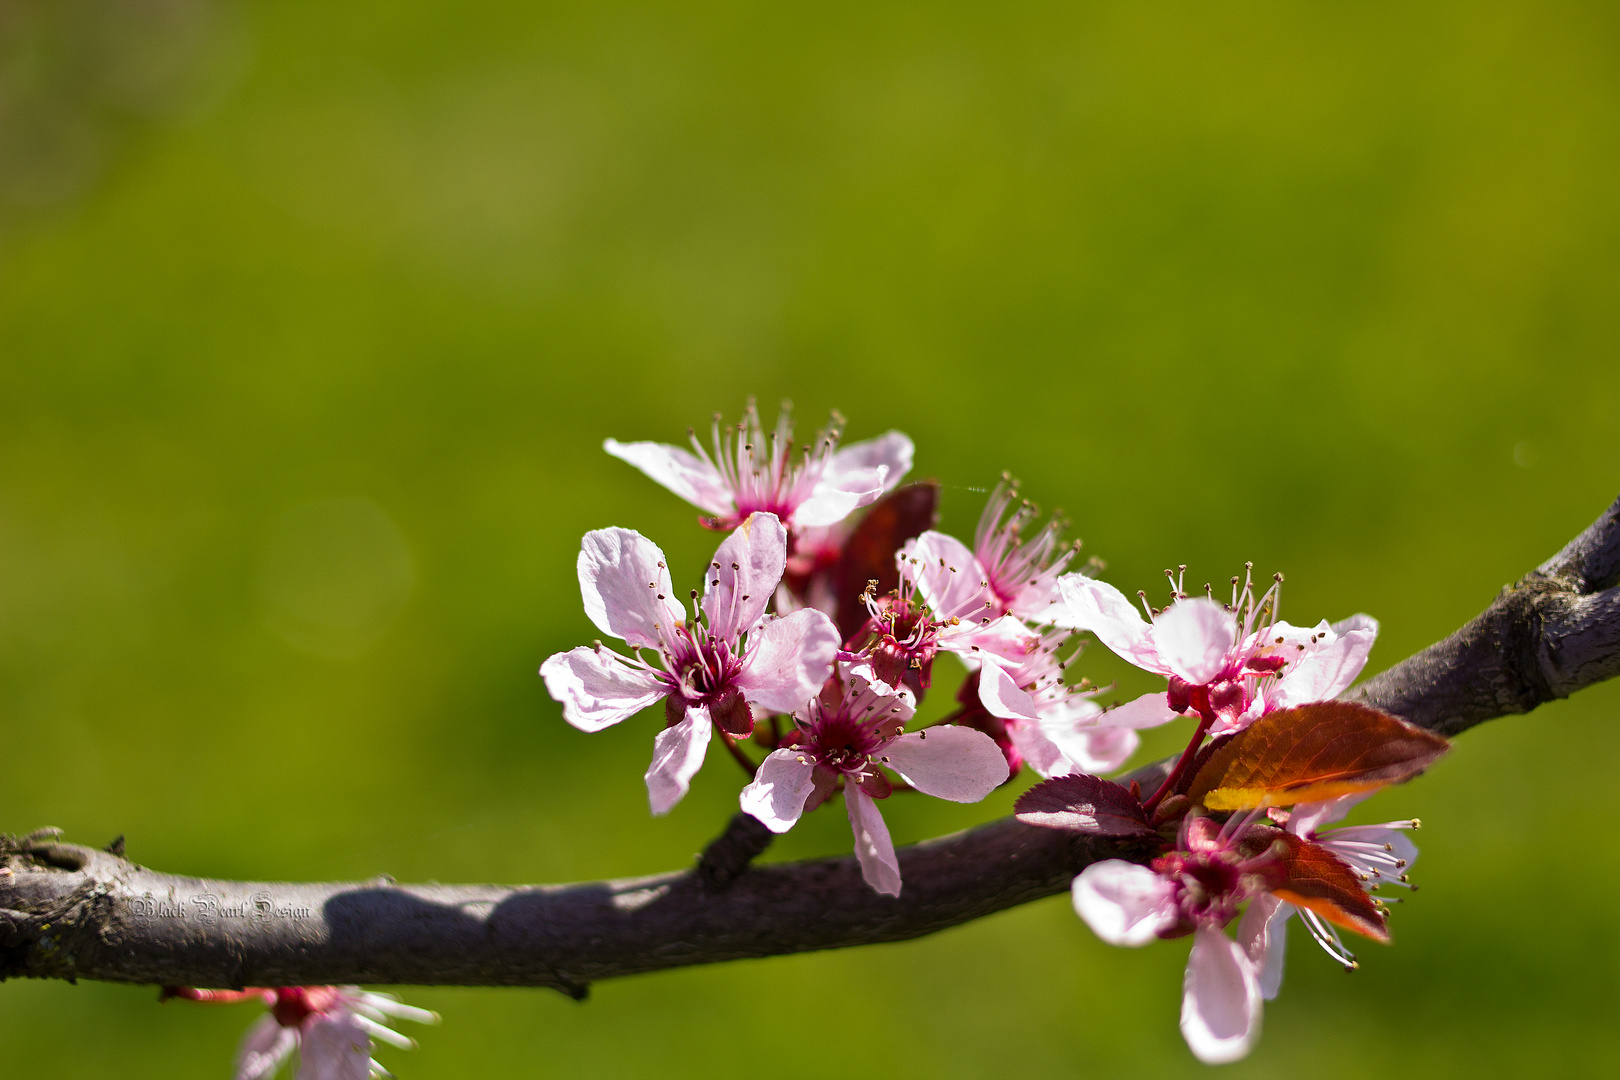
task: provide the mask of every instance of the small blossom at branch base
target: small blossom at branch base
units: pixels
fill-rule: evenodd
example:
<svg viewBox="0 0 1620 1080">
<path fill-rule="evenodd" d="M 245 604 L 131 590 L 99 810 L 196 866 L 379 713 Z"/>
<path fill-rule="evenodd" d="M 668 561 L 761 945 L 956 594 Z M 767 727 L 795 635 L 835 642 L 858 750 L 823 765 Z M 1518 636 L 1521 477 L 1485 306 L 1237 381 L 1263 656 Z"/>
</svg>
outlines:
<svg viewBox="0 0 1620 1080">
<path fill-rule="evenodd" d="M 665 814 L 684 796 L 703 761 L 715 726 L 735 738 L 753 733 L 752 704 L 777 713 L 797 708 L 828 678 L 839 643 L 838 631 L 826 614 L 807 608 L 779 618 L 766 616 L 766 608 L 781 579 L 786 557 L 786 532 L 773 514 L 754 514 L 719 545 L 706 575 L 700 618 L 688 621 L 686 607 L 675 597 L 663 551 L 635 531 L 617 528 L 592 531 L 585 536 L 577 566 L 586 612 L 602 631 L 624 640 L 638 655 L 629 658 L 599 644 L 552 655 L 539 670 L 551 695 L 563 704 L 564 719 L 582 731 L 597 732 L 663 700 L 667 727 L 656 737 L 654 755 L 646 779 L 652 813 Z M 640 658 L 643 649 L 656 652 L 656 666 Z"/>
<path fill-rule="evenodd" d="M 373 1039 L 404 1049 L 415 1048 L 415 1042 L 387 1025 L 398 1018 L 429 1024 L 440 1021 L 436 1013 L 402 1004 L 391 995 L 364 991 L 354 986 L 301 986 L 227 991 L 166 988 L 162 997 L 221 1003 L 261 1000 L 271 1011 L 251 1026 L 239 1046 L 232 1080 L 268 1080 L 296 1051 L 299 1061 L 296 1080 L 365 1080 L 369 1077 L 392 1075 L 372 1058 Z"/>
<path fill-rule="evenodd" d="M 740 807 L 776 833 L 783 833 L 842 786 L 862 877 L 878 893 L 898 897 L 901 888 L 900 867 L 877 803 L 894 790 L 882 767 L 888 767 L 918 791 L 957 802 L 978 802 L 1008 778 L 1007 763 L 993 741 L 981 732 L 950 724 L 908 734 L 902 730 L 914 713 L 914 698 L 907 689 L 893 687 L 877 679 L 869 665 L 840 663 L 838 673 L 817 696 L 794 713 L 796 729 L 787 746 L 770 753 L 740 796 Z"/>
<path fill-rule="evenodd" d="M 608 438 L 603 447 L 711 516 L 703 524 L 722 532 L 734 529 L 754 512 L 776 515 L 791 532 L 834 525 L 859 508 L 869 505 L 898 484 L 910 469 L 914 451 L 911 439 L 893 430 L 880 437 L 839 448 L 843 420 L 835 414 L 831 424 L 803 447 L 794 446 L 791 406 L 784 402 L 775 430 L 764 430 L 754 402 L 750 399 L 741 423 L 723 428 L 717 414 L 713 422 L 712 453 L 690 432 L 692 451 L 653 442 L 622 443 Z"/>
</svg>

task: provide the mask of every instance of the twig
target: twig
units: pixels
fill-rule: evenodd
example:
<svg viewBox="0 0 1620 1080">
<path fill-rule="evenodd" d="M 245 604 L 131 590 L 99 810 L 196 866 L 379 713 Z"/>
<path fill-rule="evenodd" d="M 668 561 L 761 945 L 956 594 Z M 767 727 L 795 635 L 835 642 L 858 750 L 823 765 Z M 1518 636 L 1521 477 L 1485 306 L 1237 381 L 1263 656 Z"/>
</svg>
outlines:
<svg viewBox="0 0 1620 1080">
<path fill-rule="evenodd" d="M 749 867 L 768 839 L 739 814 L 693 870 L 647 878 L 559 886 L 401 885 L 390 882 L 293 884 L 217 881 L 157 873 L 108 852 L 57 841 L 45 833 L 0 843 L 0 975 L 220 987 L 338 983 L 549 986 L 578 998 L 594 980 L 668 968 L 915 938 L 1064 890 L 1078 871 L 1097 858 L 1140 856 L 1126 843 L 1025 826 L 1009 818 L 899 851 L 904 887 L 900 898 L 881 897 L 865 885 L 853 857 Z M 1620 672 L 1620 506 L 1620 501 L 1553 559 L 1506 590 L 1468 626 L 1347 694 L 1448 736 L 1499 715 L 1523 712 Z M 1148 790 L 1168 772 L 1163 761 L 1121 779 Z"/>
</svg>

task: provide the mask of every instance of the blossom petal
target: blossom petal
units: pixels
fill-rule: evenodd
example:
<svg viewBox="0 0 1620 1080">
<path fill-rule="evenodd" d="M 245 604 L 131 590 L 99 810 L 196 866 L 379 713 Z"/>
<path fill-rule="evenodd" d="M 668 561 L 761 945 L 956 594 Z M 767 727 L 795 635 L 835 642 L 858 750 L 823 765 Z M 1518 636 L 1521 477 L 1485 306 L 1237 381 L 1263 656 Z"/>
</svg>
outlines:
<svg viewBox="0 0 1620 1080">
<path fill-rule="evenodd" d="M 1102 714 L 1100 723 L 1108 726 L 1127 728 L 1138 730 L 1158 726 L 1177 718 L 1181 715 L 1170 708 L 1165 691 L 1155 691 L 1141 696 L 1122 705 L 1109 709 Z"/>
<path fill-rule="evenodd" d="M 814 765 L 799 752 L 791 749 L 778 749 L 767 756 L 756 772 L 754 780 L 742 790 L 739 801 L 741 810 L 753 816 L 774 833 L 786 833 L 802 815 L 804 805 L 814 786 Z"/>
<path fill-rule="evenodd" d="M 1376 794 L 1376 788 L 1322 801 L 1298 804 L 1291 811 L 1288 824 L 1289 831 L 1304 838 L 1310 838 L 1314 832 L 1324 826 L 1342 820 L 1354 806 Z"/>
<path fill-rule="evenodd" d="M 795 527 L 820 527 L 834 524 L 859 507 L 870 505 L 896 484 L 910 469 L 913 451 L 911 440 L 899 432 L 891 431 L 883 436 L 847 446 L 832 455 L 808 497 L 793 513 L 791 523 Z"/>
<path fill-rule="evenodd" d="M 1203 927 L 1197 930 L 1184 979 L 1184 995 L 1180 1026 L 1188 1046 L 1199 1060 L 1207 1064 L 1223 1064 L 1241 1059 L 1250 1051 L 1259 1032 L 1262 1001 L 1256 970 L 1240 946 L 1217 928 Z"/>
<path fill-rule="evenodd" d="M 1007 735 L 1023 762 L 1044 779 L 1084 770 L 1071 760 L 1038 723 L 1017 722 L 1006 725 Z"/>
<path fill-rule="evenodd" d="M 690 705 L 683 720 L 659 733 L 655 740 L 655 753 L 645 777 L 652 814 L 659 815 L 667 813 L 682 799 L 689 789 L 691 779 L 702 765 L 712 732 L 712 722 L 706 707 Z"/>
<path fill-rule="evenodd" d="M 1343 635 L 1355 631 L 1370 631 L 1376 636 L 1380 628 L 1378 620 L 1371 616 L 1364 613 L 1358 613 L 1331 624 L 1331 628 L 1337 635 Z"/>
<path fill-rule="evenodd" d="M 647 441 L 626 444 L 610 438 L 604 442 L 604 451 L 630 464 L 686 501 L 713 515 L 723 517 L 732 513 L 735 505 L 732 491 L 715 468 L 692 453 L 675 446 Z"/>
<path fill-rule="evenodd" d="M 1202 596 L 1176 601 L 1154 621 L 1153 638 L 1160 657 L 1172 673 L 1194 685 L 1206 684 L 1220 674 L 1236 641 L 1237 631 L 1235 617 L 1218 603 Z"/>
<path fill-rule="evenodd" d="M 988 657 L 1015 666 L 1022 665 L 1039 646 L 1039 636 L 1033 632 L 1020 620 L 1012 616 L 1001 616 L 981 624 L 964 621 L 955 626 L 947 626 L 940 631 L 937 638 L 939 648 L 956 654 L 970 663 Z"/>
<path fill-rule="evenodd" d="M 663 632 L 685 621 L 687 611 L 675 597 L 662 550 L 635 531 L 616 527 L 588 532 L 583 539 L 577 567 L 585 611 L 597 627 L 637 648 L 657 648 Z"/>
<path fill-rule="evenodd" d="M 368 1080 L 371 1074 L 371 1037 L 355 1016 L 349 1012 L 338 1011 L 313 1019 L 303 1027 L 299 1045 L 300 1066 L 297 1080 Z"/>
<path fill-rule="evenodd" d="M 272 1015 L 266 1014 L 249 1027 L 238 1048 L 234 1065 L 233 1080 L 264 1080 L 274 1074 L 280 1066 L 292 1053 L 298 1042 L 296 1030 L 280 1025 Z"/>
<path fill-rule="evenodd" d="M 985 570 L 971 550 L 958 539 L 930 529 L 907 543 L 901 569 L 903 576 L 915 582 L 919 593 L 938 621 L 946 621 L 953 617 L 978 623 L 985 618 L 995 618 L 1003 613 L 990 587 Z"/>
<path fill-rule="evenodd" d="M 1101 727 L 1096 729 L 1075 731 L 1060 738 L 1047 727 L 1048 736 L 1081 771 L 1095 775 L 1114 771 L 1123 765 L 1137 749 L 1141 740 L 1134 729 L 1118 727 Z"/>
<path fill-rule="evenodd" d="M 778 518 L 771 513 L 756 513 L 751 515 L 720 544 L 705 576 L 705 593 L 702 604 L 712 635 L 723 640 L 735 642 L 761 619 L 784 572 L 786 560 L 787 531 Z"/>
<path fill-rule="evenodd" d="M 887 827 L 875 802 L 854 783 L 847 783 L 845 787 L 846 807 L 855 842 L 855 853 L 861 867 L 863 880 L 878 893 L 898 897 L 901 890 L 900 870 Z"/>
<path fill-rule="evenodd" d="M 1072 898 L 1076 912 L 1104 942 L 1118 946 L 1139 947 L 1153 941 L 1161 931 L 1171 928 L 1177 920 L 1172 883 L 1147 867 L 1117 859 L 1110 859 L 1088 865 L 1072 884 Z"/>
<path fill-rule="evenodd" d="M 652 669 L 634 666 L 631 661 L 605 648 L 577 647 L 570 651 L 552 655 L 539 670 L 550 695 L 562 704 L 564 719 L 578 729 L 589 732 L 600 731 L 654 704 L 670 691 Z"/>
<path fill-rule="evenodd" d="M 841 644 L 839 632 L 829 617 L 821 611 L 806 608 L 767 622 L 750 636 L 748 649 L 736 684 L 748 700 L 774 712 L 789 713 L 803 708 L 830 676 L 835 657 Z"/>
<path fill-rule="evenodd" d="M 1251 902 L 1238 926 L 1237 940 L 1256 970 L 1260 990 L 1264 1000 L 1273 1000 L 1279 992 L 1283 974 L 1286 942 L 1286 923 L 1294 911 L 1293 905 L 1271 894 L 1264 894 Z"/>
<path fill-rule="evenodd" d="M 1345 827 L 1332 830 L 1318 838 L 1319 842 L 1333 851 L 1338 844 L 1346 843 L 1371 845 L 1376 848 L 1388 848 L 1382 854 L 1386 857 L 1403 861 L 1408 869 L 1418 859 L 1419 850 L 1415 844 L 1403 831 L 1375 825 Z M 1347 858 L 1348 852 L 1334 851 L 1342 858 Z"/>
<path fill-rule="evenodd" d="M 980 801 L 1009 777 L 1008 763 L 993 739 L 978 730 L 956 725 L 943 725 L 923 731 L 902 735 L 885 745 L 878 753 L 881 761 L 892 768 L 920 792 L 953 801 L 967 803 Z"/>
<path fill-rule="evenodd" d="M 823 475 L 823 482 L 854 490 L 862 481 L 851 480 L 881 468 L 885 471 L 884 490 L 894 487 L 911 470 L 914 454 L 914 445 L 911 439 L 899 431 L 892 430 L 877 437 L 846 445 L 833 454 Z"/>
<path fill-rule="evenodd" d="M 1135 666 L 1159 674 L 1170 674 L 1156 649 L 1151 625 L 1143 618 L 1140 610 L 1113 586 L 1077 573 L 1063 575 L 1058 582 L 1060 602 L 1052 607 L 1047 617 L 1056 625 L 1090 632 L 1109 649 Z"/>
<path fill-rule="evenodd" d="M 991 715 L 1006 719 L 1019 719 L 1039 723 L 1040 715 L 1036 703 L 1030 695 L 1016 685 L 1011 675 L 998 663 L 991 661 L 980 665 L 979 694 L 981 703 Z"/>
<path fill-rule="evenodd" d="M 1376 623 L 1371 627 L 1350 629 L 1332 641 L 1309 652 L 1305 657 L 1286 668 L 1268 694 L 1266 703 L 1268 711 L 1335 698 L 1353 683 L 1364 667 L 1377 635 Z"/>
</svg>

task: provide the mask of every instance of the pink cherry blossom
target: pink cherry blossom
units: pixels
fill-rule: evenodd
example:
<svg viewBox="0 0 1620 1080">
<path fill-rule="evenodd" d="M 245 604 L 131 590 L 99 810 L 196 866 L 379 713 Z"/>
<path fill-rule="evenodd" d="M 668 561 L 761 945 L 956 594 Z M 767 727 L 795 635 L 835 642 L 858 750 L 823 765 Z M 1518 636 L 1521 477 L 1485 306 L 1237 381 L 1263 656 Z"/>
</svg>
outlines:
<svg viewBox="0 0 1620 1080">
<path fill-rule="evenodd" d="M 899 865 L 877 802 L 891 794 L 892 784 L 880 767 L 887 766 L 918 791 L 957 802 L 978 802 L 1008 778 L 1007 763 L 993 741 L 979 730 L 947 725 L 907 734 L 902 730 L 914 713 L 914 698 L 906 688 L 897 689 L 877 679 L 868 664 L 840 663 L 838 676 L 794 713 L 796 728 L 789 746 L 771 752 L 740 796 L 740 807 L 778 834 L 790 830 L 804 812 L 815 808 L 842 784 L 857 857 L 865 881 L 880 894 L 899 896 L 901 885 Z"/>
<path fill-rule="evenodd" d="M 402 1004 L 392 995 L 363 991 L 357 986 L 308 986 L 302 987 L 250 988 L 240 991 L 197 990 L 188 988 L 166 988 L 164 997 L 224 1003 L 259 999 L 271 1012 L 251 1025 L 238 1048 L 232 1080 L 267 1080 L 297 1051 L 299 1062 L 296 1080 L 365 1080 L 369 1077 L 392 1075 L 372 1058 L 373 1039 L 404 1049 L 415 1048 L 415 1042 L 386 1026 L 393 1019 L 406 1019 L 419 1023 L 438 1023 L 436 1013 Z"/>
<path fill-rule="evenodd" d="M 915 661 L 911 666 L 924 667 L 938 650 L 954 652 L 967 664 L 980 709 L 970 706 L 967 721 L 997 737 L 1012 767 L 1025 760 L 1043 776 L 1114 770 L 1135 751 L 1139 739 L 1130 727 L 1107 720 L 1088 692 L 1068 685 L 1062 677 L 1064 662 L 1056 655 L 1069 635 L 1065 630 L 1037 633 L 1029 629 L 994 589 L 989 572 L 959 540 L 932 530 L 906 545 L 899 557 L 902 592 L 874 611 L 874 619 L 887 618 L 898 627 L 876 644 L 879 665 L 893 653 Z M 1051 604 L 1042 600 L 1029 606 L 1048 612 Z"/>
<path fill-rule="evenodd" d="M 1287 816 L 1286 830 L 1325 848 L 1352 869 L 1370 895 L 1382 886 L 1416 889 L 1407 879 L 1406 871 L 1417 860 L 1418 850 L 1404 832 L 1418 827 L 1419 821 L 1412 819 L 1318 831 L 1322 826 L 1341 820 L 1352 807 L 1374 793 L 1363 792 L 1326 801 L 1296 806 Z M 1336 928 L 1316 914 L 1274 896 L 1265 896 L 1250 904 L 1238 926 L 1237 938 L 1260 972 L 1261 991 L 1267 1001 L 1276 997 L 1283 975 L 1287 920 L 1297 913 L 1313 939 L 1337 962 L 1352 970 L 1357 966 L 1354 955 L 1347 949 Z"/>
<path fill-rule="evenodd" d="M 1235 732 L 1270 711 L 1336 697 L 1359 676 L 1377 635 L 1377 621 L 1360 614 L 1337 623 L 1300 628 L 1279 620 L 1280 581 L 1257 600 L 1247 579 L 1240 589 L 1234 577 L 1232 602 L 1225 606 L 1208 597 L 1187 597 L 1174 578 L 1175 600 L 1164 610 L 1147 609 L 1147 620 L 1115 587 L 1076 573 L 1059 579 L 1061 599 L 1054 619 L 1061 625 L 1090 631 L 1106 646 L 1133 665 L 1169 678 L 1169 691 L 1145 695 L 1110 712 L 1114 724 L 1140 730 L 1191 712 L 1207 719 L 1211 735 Z"/>
<path fill-rule="evenodd" d="M 601 730 L 663 700 L 667 727 L 658 735 L 646 780 L 653 814 L 665 814 L 683 797 L 702 762 L 715 725 L 736 738 L 752 733 L 752 704 L 782 713 L 800 707 L 830 675 L 840 635 L 826 614 L 807 608 L 779 618 L 766 616 L 766 607 L 784 573 L 787 533 L 774 514 L 753 514 L 719 545 L 706 576 L 701 620 L 688 621 L 685 607 L 675 596 L 662 550 L 636 532 L 615 527 L 586 534 L 577 564 L 586 614 L 605 633 L 624 640 L 636 653 L 630 658 L 598 644 L 552 655 L 539 670 L 552 696 L 562 703 L 565 720 L 588 733 Z M 643 649 L 655 652 L 656 665 L 640 658 Z"/>
<path fill-rule="evenodd" d="M 984 586 L 995 598 L 1003 612 L 1038 624 L 1052 621 L 1052 607 L 1059 601 L 1057 582 L 1078 549 L 1079 543 L 1069 544 L 1062 539 L 1063 521 L 1055 516 L 1031 535 L 1026 535 L 1027 527 L 1040 513 L 1032 503 L 1019 498 L 1018 483 L 1005 475 L 988 499 L 975 533 L 973 560 Z M 963 573 L 969 573 L 958 555 L 952 562 Z M 951 553 L 939 552 L 950 560 Z"/>
<path fill-rule="evenodd" d="M 1281 983 L 1287 919 L 1297 912 L 1315 939 L 1336 960 L 1353 970 L 1355 963 L 1334 926 L 1311 910 L 1296 907 L 1276 894 L 1294 887 L 1283 870 L 1276 831 L 1251 831 L 1262 811 L 1255 810 L 1221 823 L 1203 815 L 1183 819 L 1176 848 L 1144 866 L 1116 859 L 1091 864 L 1075 879 L 1072 889 L 1075 910 L 1100 938 L 1117 946 L 1137 947 L 1158 939 L 1195 934 L 1184 981 L 1181 1027 L 1189 1047 L 1200 1060 L 1214 1064 L 1237 1060 L 1247 1053 L 1258 1036 L 1263 1001 L 1275 998 Z M 1415 820 L 1319 831 L 1320 826 L 1341 819 L 1351 806 L 1372 794 L 1367 792 L 1295 807 L 1291 812 L 1273 809 L 1265 813 L 1293 834 L 1325 849 L 1352 870 L 1369 893 L 1385 884 L 1410 888 L 1404 873 L 1418 852 L 1401 831 L 1418 826 Z M 1234 940 L 1222 932 L 1247 902 Z"/>
<path fill-rule="evenodd" d="M 1182 823 L 1178 847 L 1146 867 L 1120 860 L 1107 860 L 1089 865 L 1072 883 L 1075 911 L 1105 942 L 1133 948 L 1159 938 L 1195 934 L 1184 980 L 1181 1028 L 1188 1046 L 1201 1061 L 1213 1064 L 1234 1061 L 1246 1055 L 1258 1036 L 1262 1007 L 1260 963 L 1221 930 L 1236 917 L 1241 903 L 1269 896 L 1269 889 L 1281 882 L 1274 856 L 1268 851 L 1250 855 L 1240 848 L 1247 819 L 1236 819 L 1224 826 L 1206 817 L 1190 817 Z"/>
<path fill-rule="evenodd" d="M 896 485 L 911 468 L 914 444 L 904 435 L 893 430 L 874 439 L 839 448 L 843 420 L 835 413 L 829 426 L 801 449 L 794 446 L 791 407 L 784 403 L 774 431 L 764 431 L 755 405 L 750 399 L 742 422 L 724 429 L 717 414 L 712 427 L 712 453 L 690 432 L 692 451 L 653 442 L 622 443 L 610 438 L 603 444 L 606 451 L 628 463 L 713 517 L 705 525 L 729 531 L 755 512 L 774 514 L 793 532 L 838 523 L 855 509 L 871 504 Z"/>
</svg>

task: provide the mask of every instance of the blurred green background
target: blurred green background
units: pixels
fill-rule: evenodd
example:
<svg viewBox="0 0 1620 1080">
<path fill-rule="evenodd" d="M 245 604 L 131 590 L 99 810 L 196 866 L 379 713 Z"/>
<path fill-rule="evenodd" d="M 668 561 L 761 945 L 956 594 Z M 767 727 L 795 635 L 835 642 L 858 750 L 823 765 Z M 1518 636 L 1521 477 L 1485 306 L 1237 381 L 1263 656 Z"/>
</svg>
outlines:
<svg viewBox="0 0 1620 1080">
<path fill-rule="evenodd" d="M 126 833 L 131 857 L 166 871 L 245 877 L 561 881 L 682 867 L 732 811 L 742 776 L 718 754 L 675 814 L 649 820 L 642 783 L 654 717 L 588 737 L 565 726 L 534 672 L 545 655 L 595 637 L 579 606 L 572 559 L 585 529 L 620 523 L 658 539 L 684 582 L 713 548 L 690 509 L 599 449 L 603 437 L 676 439 L 713 413 L 791 395 L 807 428 L 840 407 L 855 439 L 898 426 L 918 441 L 918 472 L 945 483 L 946 527 L 969 531 L 996 473 L 1009 468 L 1044 505 L 1060 505 L 1119 586 L 1159 590 L 1166 564 L 1221 581 L 1248 559 L 1289 574 L 1283 612 L 1301 622 L 1366 610 L 1384 621 L 1373 670 L 1443 636 L 1593 519 L 1619 491 L 1620 14 L 1602 4 L 687 5 L 9 0 L 0 19 L 0 829 L 55 825 L 92 844 Z M 1200 1075 L 1175 1028 L 1185 944 L 1111 950 L 1054 898 L 910 944 L 661 974 L 599 985 L 585 1005 L 539 990 L 409 989 L 407 999 L 445 1014 L 415 1053 L 381 1052 L 401 1077 Z M 1615 792 L 1618 686 L 1470 731 L 1434 772 L 1369 804 L 1359 820 L 1421 814 L 1421 891 L 1349 978 L 1299 933 L 1260 1048 L 1232 1076 L 1612 1074 L 1620 1064 Z M 253 1010 L 156 1004 L 150 988 L 16 982 L 0 985 L 0 1072 L 68 1077 L 219 1077 Z M 935 835 L 1008 813 L 1009 790 L 976 807 L 894 800 L 887 812 L 898 841 Z M 849 849 L 837 811 L 815 816 L 772 851 L 780 859 Z M 1078 668 L 1131 694 L 1154 685 L 1092 650 Z"/>
</svg>

